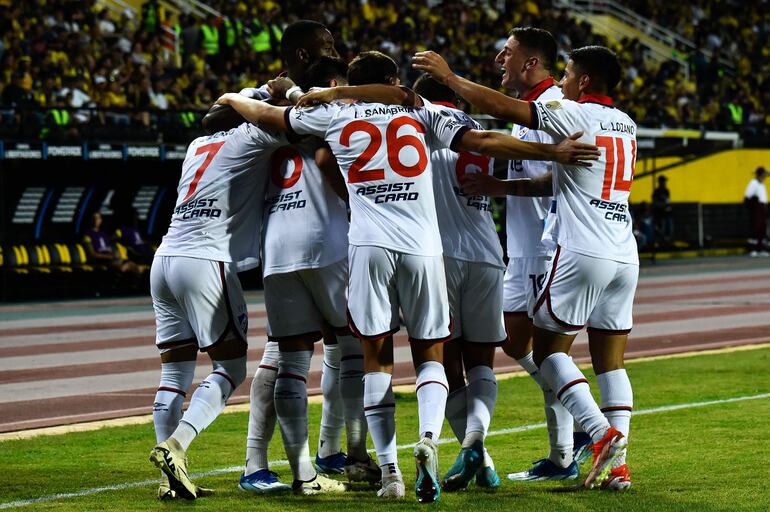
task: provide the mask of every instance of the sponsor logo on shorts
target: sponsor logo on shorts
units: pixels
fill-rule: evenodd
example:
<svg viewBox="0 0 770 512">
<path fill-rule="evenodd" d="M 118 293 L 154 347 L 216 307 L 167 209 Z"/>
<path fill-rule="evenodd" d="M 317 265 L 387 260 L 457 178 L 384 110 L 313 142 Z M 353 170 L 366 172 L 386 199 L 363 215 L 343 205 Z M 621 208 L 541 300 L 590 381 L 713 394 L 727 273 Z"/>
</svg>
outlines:
<svg viewBox="0 0 770 512">
<path fill-rule="evenodd" d="M 364 186 L 360 187 L 356 190 L 356 194 L 360 196 L 373 196 L 374 203 L 379 204 L 400 201 L 416 201 L 419 197 L 419 193 L 411 190 L 415 183 L 413 182 L 402 182 L 400 183 L 393 183 Z"/>
<path fill-rule="evenodd" d="M 306 207 L 306 200 L 300 198 L 302 190 L 278 195 L 267 198 L 267 202 L 270 206 L 269 211 L 269 215 L 280 211 L 287 211 L 301 209 Z"/>
</svg>

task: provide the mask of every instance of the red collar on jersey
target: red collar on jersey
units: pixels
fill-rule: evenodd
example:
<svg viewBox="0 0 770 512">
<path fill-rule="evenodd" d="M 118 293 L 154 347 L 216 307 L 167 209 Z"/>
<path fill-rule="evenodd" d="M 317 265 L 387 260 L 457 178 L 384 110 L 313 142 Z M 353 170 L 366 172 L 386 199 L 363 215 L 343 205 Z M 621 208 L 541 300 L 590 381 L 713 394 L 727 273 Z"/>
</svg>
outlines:
<svg viewBox="0 0 770 512">
<path fill-rule="evenodd" d="M 451 102 L 435 101 L 430 103 L 437 105 L 458 109 L 458 107 L 452 103 Z"/>
<path fill-rule="evenodd" d="M 604 106 L 613 107 L 613 101 L 611 97 L 603 95 L 593 94 L 585 94 L 577 100 L 577 103 L 596 103 Z"/>
<path fill-rule="evenodd" d="M 527 95 L 522 98 L 523 101 L 533 101 L 537 99 L 543 92 L 555 84 L 555 82 L 552 76 L 549 77 L 535 85 L 530 91 Z"/>
</svg>

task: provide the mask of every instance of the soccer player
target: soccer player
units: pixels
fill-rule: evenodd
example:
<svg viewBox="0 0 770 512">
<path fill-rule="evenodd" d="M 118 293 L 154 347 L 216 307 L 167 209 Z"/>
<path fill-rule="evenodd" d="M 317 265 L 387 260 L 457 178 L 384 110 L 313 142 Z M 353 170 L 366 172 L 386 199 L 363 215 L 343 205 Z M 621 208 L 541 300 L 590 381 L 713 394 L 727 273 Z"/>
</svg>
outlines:
<svg viewBox="0 0 770 512">
<path fill-rule="evenodd" d="M 267 450 L 274 431 L 276 420 L 274 401 L 276 378 L 279 366 L 279 350 L 277 341 L 268 339 L 259 365 L 251 384 L 250 395 L 250 412 L 246 445 L 246 463 L 239 482 L 239 489 L 256 493 L 284 492 L 290 488 L 277 479 L 277 475 L 269 470 Z M 338 57 L 331 32 L 321 23 L 310 20 L 300 20 L 289 25 L 284 32 L 281 41 L 282 59 L 287 68 L 287 79 L 269 82 L 258 88 L 246 88 L 239 92 L 245 96 L 266 100 L 271 99 L 271 94 L 281 97 L 297 82 L 304 82 L 309 68 L 321 59 Z M 339 452 L 339 441 L 342 425 L 341 420 L 346 409 L 350 417 L 361 397 L 346 405 L 341 395 L 337 369 L 341 367 L 340 353 L 334 333 L 324 328 L 323 416 L 320 440 L 319 455 L 324 455 L 321 466 L 325 471 L 340 472 L 344 469 L 345 459 L 338 453 L 325 453 L 333 451 Z M 203 126 L 210 131 L 228 130 L 242 121 L 242 117 L 227 106 L 215 105 L 203 119 Z M 346 360 L 344 366 L 357 365 L 354 355 Z M 355 392 L 356 388 L 347 387 L 344 392 Z M 348 343 L 345 348 L 348 352 L 355 349 Z M 351 370 L 350 378 L 355 379 L 355 370 Z M 353 463 L 353 466 L 360 468 L 360 464 Z M 361 435 L 365 441 L 366 431 Z"/>
<path fill-rule="evenodd" d="M 383 474 L 380 497 L 399 498 L 404 495 L 403 481 L 397 464 L 394 415 L 395 403 L 392 390 L 393 346 L 392 334 L 398 330 L 400 306 L 410 337 L 410 345 L 417 374 L 417 392 L 421 439 L 414 448 L 418 475 L 415 494 L 422 503 L 436 501 L 439 495 L 436 439 L 440 432 L 447 392 L 442 344 L 450 335 L 447 295 L 427 148 L 451 147 L 455 149 L 484 152 L 502 158 L 516 157 L 573 160 L 594 158 L 593 147 L 577 145 L 556 146 L 521 143 L 498 133 L 470 130 L 449 117 L 427 110 L 364 102 L 326 105 L 313 109 L 282 109 L 235 94 L 226 94 L 218 102 L 231 105 L 248 120 L 295 133 L 322 136 L 329 144 L 347 181 L 351 207 L 348 308 L 350 326 L 364 342 L 365 389 L 364 402 L 367 420 Z M 364 52 L 351 63 L 347 79 L 351 85 L 374 83 L 397 85 L 398 68 L 393 60 L 378 52 Z"/>
<path fill-rule="evenodd" d="M 573 419 L 556 398 L 534 364 L 532 353 L 532 317 L 534 304 L 538 293 L 543 287 L 547 260 L 553 256 L 541 242 L 544 222 L 549 210 L 550 198 L 508 196 L 506 200 L 506 221 L 508 265 L 506 269 L 504 284 L 504 303 L 505 321 L 508 340 L 502 349 L 529 373 L 543 392 L 550 447 L 550 454 L 525 471 L 508 475 L 509 479 L 523 481 L 577 479 L 579 474 L 578 462 L 573 460 Z M 557 57 L 557 44 L 549 31 L 531 27 L 511 29 L 504 47 L 494 59 L 503 69 L 502 86 L 514 92 L 524 101 L 545 101 L 562 98 L 561 90 L 556 84 L 552 76 Z M 516 160 L 508 163 L 508 179 L 537 178 L 552 173 L 552 162 Z M 545 142 L 554 142 L 548 133 L 518 124 L 513 125 L 511 135 L 521 140 Z M 590 445 L 590 439 L 585 433 L 576 433 L 576 445 L 580 448 Z M 579 452 L 588 455 L 590 451 L 586 449 Z"/>
<path fill-rule="evenodd" d="M 226 401 L 246 376 L 247 331 L 248 315 L 237 272 L 259 265 L 259 237 L 261 216 L 254 214 L 262 210 L 267 176 L 266 162 L 274 150 L 288 143 L 284 135 L 267 131 L 245 122 L 234 129 L 195 139 L 188 147 L 178 188 L 178 196 L 169 229 L 155 255 L 150 274 L 152 299 L 156 318 L 156 343 L 161 353 L 161 377 L 153 408 L 153 417 L 158 445 L 150 452 L 150 459 L 166 476 L 169 482 L 162 482 L 157 496 L 162 499 L 181 498 L 192 499 L 204 494 L 188 477 L 186 453 L 191 443 L 224 409 Z M 198 350 L 207 352 L 214 368 L 194 392 L 188 409 L 182 414 L 183 401 L 193 378 Z"/>
<path fill-rule="evenodd" d="M 316 162 L 316 153 L 324 143 L 316 137 L 308 137 L 273 153 L 271 175 L 268 185 L 263 234 L 263 273 L 269 340 L 278 342 L 280 352 L 275 391 L 275 406 L 289 462 L 294 475 L 293 490 L 300 495 L 344 491 L 345 487 L 339 482 L 318 476 L 308 454 L 307 383 L 314 343 L 322 337 L 322 322 L 327 322 L 335 332 L 338 343 L 324 345 L 324 364 L 321 382 L 325 400 L 316 465 L 320 471 L 335 472 L 337 467 L 343 467 L 351 481 L 380 481 L 380 469 L 371 461 L 366 449 L 366 423 L 363 413 L 363 352 L 359 340 L 353 337 L 347 325 L 346 308 L 348 229 L 347 206 L 335 193 L 328 181 L 342 179 L 337 168 L 326 180 Z M 307 70 L 304 80 L 309 85 L 335 85 L 346 80 L 347 64 L 339 59 L 322 57 Z M 331 417 L 336 411 L 325 402 L 342 394 L 348 438 L 348 457 L 340 453 L 340 425 L 343 415 Z"/>
<path fill-rule="evenodd" d="M 452 327 L 451 340 L 444 345 L 444 364 L 449 387 L 445 416 L 462 447 L 454 464 L 443 477 L 442 490 L 449 491 L 464 489 L 475 476 L 477 484 L 483 487 L 498 487 L 500 482 L 491 459 L 484 448 L 484 439 L 488 431 L 497 396 L 497 385 L 493 368 L 495 348 L 503 343 L 506 337 L 502 320 L 503 304 L 503 269 L 502 251 L 491 215 L 489 197 L 465 195 L 461 190 L 467 175 L 478 172 L 491 174 L 493 160 L 487 156 L 469 152 L 456 153 L 447 148 L 431 153 L 435 199 L 442 244 Z M 465 113 L 454 106 L 456 94 L 426 74 L 414 83 L 414 92 L 429 103 L 425 107 L 443 114 L 449 113 L 457 122 L 472 129 L 481 130 L 481 126 Z"/>
<path fill-rule="evenodd" d="M 469 192 L 496 195 L 540 195 L 554 192 L 556 222 L 546 226 L 543 238 L 556 241 L 555 253 L 534 309 L 534 360 L 545 382 L 593 441 L 594 464 L 585 481 L 585 486 L 622 490 L 630 487 L 631 482 L 625 458 L 633 399 L 630 382 L 623 365 L 623 358 L 632 322 L 632 305 L 638 277 L 638 257 L 628 205 L 636 157 L 636 126 L 628 115 L 614 107 L 610 94 L 620 80 L 621 68 L 616 55 L 606 47 L 588 46 L 571 51 L 561 84 L 564 100 L 526 102 L 513 99 L 454 75 L 441 57 L 433 52 L 417 53 L 414 67 L 428 72 L 482 110 L 531 128 L 544 130 L 558 140 L 577 129 L 586 130 L 583 139 L 603 149 L 601 158 L 590 166 L 554 164 L 552 177 L 500 180 L 480 174 L 470 178 Z M 588 327 L 589 345 L 602 399 L 601 410 L 593 399 L 587 381 L 568 354 L 575 336 L 584 326 Z"/>
</svg>

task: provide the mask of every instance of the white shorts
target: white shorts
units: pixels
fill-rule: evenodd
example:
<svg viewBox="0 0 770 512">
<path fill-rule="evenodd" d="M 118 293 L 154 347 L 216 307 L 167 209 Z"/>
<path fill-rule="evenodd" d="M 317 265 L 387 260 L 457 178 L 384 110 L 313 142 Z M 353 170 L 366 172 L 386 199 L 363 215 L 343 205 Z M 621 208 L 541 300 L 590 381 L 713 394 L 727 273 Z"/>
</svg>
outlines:
<svg viewBox="0 0 770 512">
<path fill-rule="evenodd" d="M 577 334 L 585 325 L 591 330 L 605 331 L 614 334 L 628 334 L 633 326 L 632 309 L 639 271 L 638 265 L 597 258 L 577 253 L 558 247 L 548 270 L 546 286 L 541 293 L 535 306 L 534 324 L 538 327 L 566 335 Z"/>
<path fill-rule="evenodd" d="M 486 263 L 464 261 L 448 257 L 444 257 L 449 304 L 452 321 L 452 339 L 461 338 L 468 342 L 487 343 L 502 345 L 506 339 L 503 317 L 502 301 L 503 295 L 503 269 Z"/>
<path fill-rule="evenodd" d="M 534 257 L 518 257 L 510 258 L 505 273 L 503 284 L 503 309 L 505 313 L 526 313 L 530 319 L 533 315 L 533 309 L 539 293 L 545 285 L 545 275 L 550 256 L 536 256 Z"/>
<path fill-rule="evenodd" d="M 336 330 L 347 329 L 346 306 L 346 294 L 348 274 L 348 263 L 346 258 L 333 264 L 317 269 L 304 269 L 286 273 L 272 274 L 264 278 L 264 295 L 268 321 L 267 332 L 269 338 L 276 339 L 302 335 L 316 341 L 322 339 L 321 326 L 324 320 Z"/>
<path fill-rule="evenodd" d="M 224 338 L 231 331 L 245 342 L 248 324 L 246 304 L 234 264 L 180 256 L 156 256 L 153 261 L 150 274 L 151 293 L 156 319 L 156 345 L 163 351 L 197 342 L 199 349 L 205 351 Z"/>
<path fill-rule="evenodd" d="M 450 319 L 443 260 L 442 256 L 418 256 L 373 246 L 359 246 L 349 245 L 350 274 L 349 279 L 348 311 L 350 328 L 360 339 L 377 339 L 399 331 L 399 307 L 403 315 L 410 341 L 447 341 L 450 336 Z"/>
</svg>

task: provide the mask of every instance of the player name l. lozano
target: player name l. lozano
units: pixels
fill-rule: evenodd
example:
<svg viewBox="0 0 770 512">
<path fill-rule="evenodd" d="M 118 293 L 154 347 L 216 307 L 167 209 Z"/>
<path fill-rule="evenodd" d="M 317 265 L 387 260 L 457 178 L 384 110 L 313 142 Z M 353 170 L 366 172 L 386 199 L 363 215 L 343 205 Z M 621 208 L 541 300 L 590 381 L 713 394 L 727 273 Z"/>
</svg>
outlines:
<svg viewBox="0 0 770 512">
<path fill-rule="evenodd" d="M 603 131 L 612 131 L 622 133 L 626 133 L 634 136 L 636 130 L 635 126 L 627 124 L 616 122 L 608 122 L 600 121 L 600 129 Z"/>
<path fill-rule="evenodd" d="M 416 183 L 413 182 L 404 182 L 400 183 L 392 183 L 375 185 L 363 186 L 356 190 L 356 194 L 360 196 L 374 196 L 374 203 L 379 204 L 397 201 L 413 201 L 419 199 L 419 192 L 410 191 L 411 187 Z"/>
</svg>

